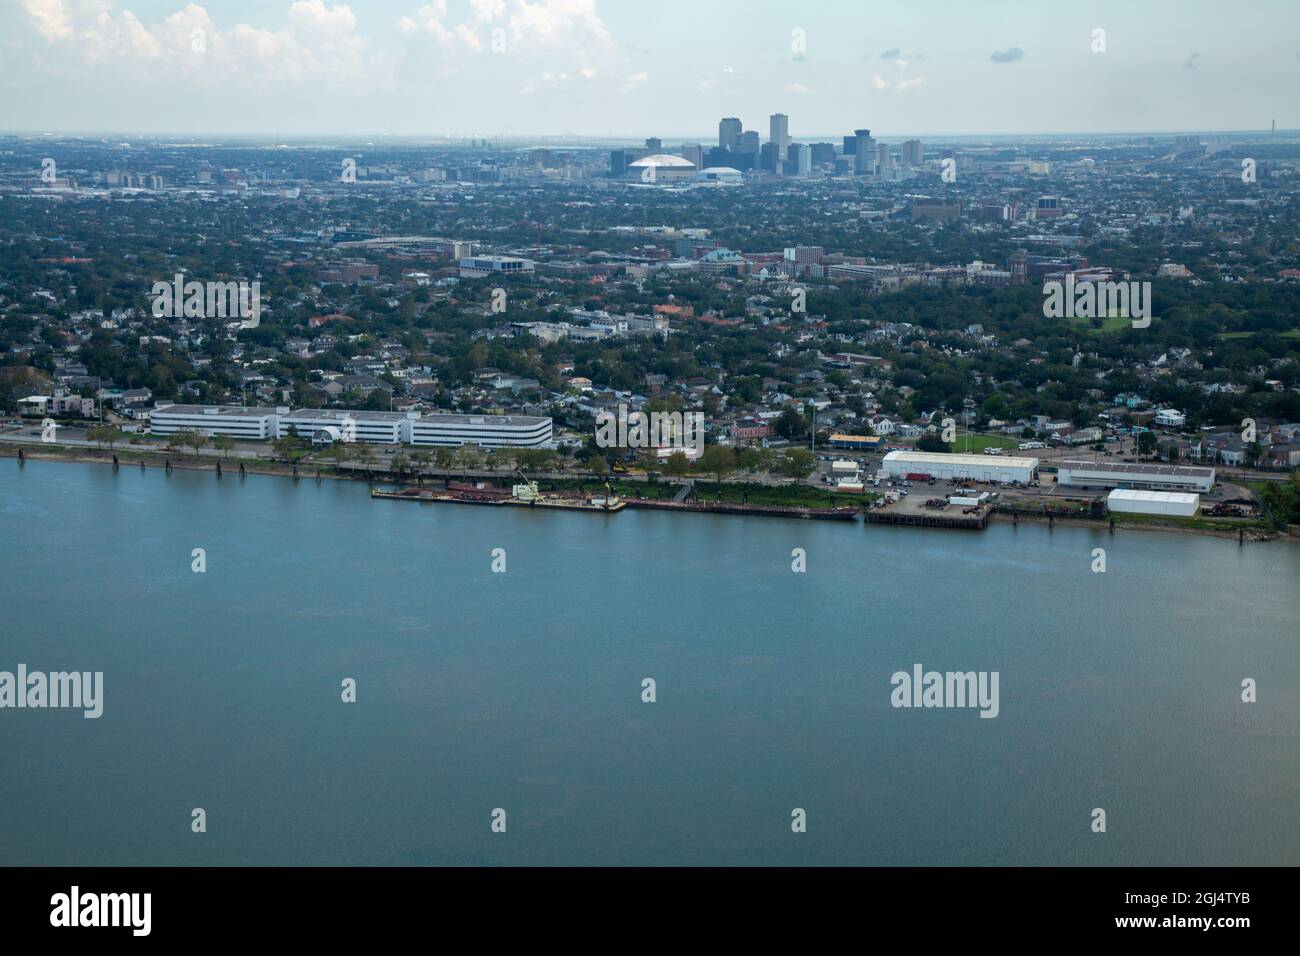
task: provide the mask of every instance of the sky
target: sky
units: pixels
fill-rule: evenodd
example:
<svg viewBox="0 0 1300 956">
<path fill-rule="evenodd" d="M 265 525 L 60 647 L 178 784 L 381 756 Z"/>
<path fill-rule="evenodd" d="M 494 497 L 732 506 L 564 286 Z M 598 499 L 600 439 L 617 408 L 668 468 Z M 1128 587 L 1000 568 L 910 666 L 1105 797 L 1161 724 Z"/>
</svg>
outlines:
<svg viewBox="0 0 1300 956">
<path fill-rule="evenodd" d="M 1054 0 L 661 0 L 355 0 L 343 4 L 320 0 L 0 0 L 0 129 L 9 132 L 101 132 L 269 136 L 663 137 L 666 143 L 715 140 L 719 117 L 736 116 L 767 139 L 769 114 L 786 112 L 793 140 L 813 141 L 866 127 L 878 136 L 1216 131 L 1300 128 L 1300 1 L 1134 0 L 1065 3 Z"/>
</svg>

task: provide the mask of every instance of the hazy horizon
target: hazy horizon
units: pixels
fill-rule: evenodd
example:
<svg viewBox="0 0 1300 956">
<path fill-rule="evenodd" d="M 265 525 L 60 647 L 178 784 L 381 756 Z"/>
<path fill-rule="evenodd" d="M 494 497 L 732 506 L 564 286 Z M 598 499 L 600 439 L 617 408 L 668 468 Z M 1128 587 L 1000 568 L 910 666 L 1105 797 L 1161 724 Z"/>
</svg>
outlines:
<svg viewBox="0 0 1300 956">
<path fill-rule="evenodd" d="M 198 145 L 237 142 L 261 144 L 330 145 L 334 143 L 373 139 L 415 145 L 467 145 L 470 140 L 487 140 L 494 146 L 524 142 L 541 148 L 548 139 L 569 148 L 598 148 L 607 144 L 643 143 L 644 137 L 552 132 L 507 134 L 443 135 L 412 133 L 353 132 L 349 133 L 306 132 L 286 134 L 221 131 L 200 132 L 192 131 L 53 129 L 0 129 L 0 137 L 29 139 L 44 138 L 103 139 L 119 137 Z M 1036 132 L 951 133 L 907 131 L 895 133 L 880 131 L 876 138 L 889 141 L 920 138 L 935 142 L 972 140 L 1018 142 L 1121 139 L 1191 135 L 1210 137 L 1248 136 L 1300 137 L 1300 129 L 1196 129 Z M 684 144 L 708 143 L 717 138 L 706 133 L 688 134 L 669 134 L 657 135 L 667 151 Z M 809 132 L 800 141 L 838 141 L 845 134 L 841 132 Z"/>
<path fill-rule="evenodd" d="M 722 116 L 736 116 L 767 140 L 769 115 L 786 112 L 794 141 L 825 139 L 863 126 L 884 137 L 1156 135 L 1217 130 L 1232 133 L 1299 127 L 1300 7 L 1278 0 L 1261 0 L 1244 13 L 1204 0 L 1133 5 L 1103 0 L 1083 9 L 1017 1 L 994 5 L 826 0 L 798 10 L 783 4 L 662 0 L 652 9 L 604 0 L 388 0 L 187 3 L 183 0 L 19 0 L 0 8 L 0 85 L 4 129 L 90 135 L 138 129 L 139 135 L 272 138 L 391 136 L 503 139 L 577 137 L 603 141 L 660 139 L 710 142 Z"/>
</svg>

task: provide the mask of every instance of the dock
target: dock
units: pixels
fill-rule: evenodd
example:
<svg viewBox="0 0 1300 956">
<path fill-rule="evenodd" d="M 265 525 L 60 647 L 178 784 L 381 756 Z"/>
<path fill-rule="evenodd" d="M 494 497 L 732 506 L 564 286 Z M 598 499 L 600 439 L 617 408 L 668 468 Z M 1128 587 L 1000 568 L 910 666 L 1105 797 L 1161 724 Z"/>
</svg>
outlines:
<svg viewBox="0 0 1300 956">
<path fill-rule="evenodd" d="M 941 509 L 927 507 L 919 494 L 916 499 L 907 498 L 880 508 L 868 508 L 864 513 L 864 519 L 867 524 L 895 525 L 917 527 L 971 530 L 983 530 L 987 525 L 992 507 L 985 505 L 969 510 L 951 505 Z"/>
<path fill-rule="evenodd" d="M 819 520 L 833 520 L 850 521 L 855 520 L 859 512 L 858 508 L 820 508 L 785 506 L 770 506 L 740 503 L 643 499 L 625 499 L 625 504 L 631 508 L 642 508 L 681 512 L 780 517 Z"/>
<path fill-rule="evenodd" d="M 371 489 L 371 498 L 440 503 L 450 503 L 492 506 L 507 506 L 612 513 L 622 510 L 627 505 L 621 500 L 606 502 L 602 499 L 592 500 L 576 497 L 542 496 L 526 500 L 513 497 L 510 493 L 495 489 L 471 489 L 455 488 L 444 490 L 417 488 L 408 488 L 396 491 Z"/>
</svg>

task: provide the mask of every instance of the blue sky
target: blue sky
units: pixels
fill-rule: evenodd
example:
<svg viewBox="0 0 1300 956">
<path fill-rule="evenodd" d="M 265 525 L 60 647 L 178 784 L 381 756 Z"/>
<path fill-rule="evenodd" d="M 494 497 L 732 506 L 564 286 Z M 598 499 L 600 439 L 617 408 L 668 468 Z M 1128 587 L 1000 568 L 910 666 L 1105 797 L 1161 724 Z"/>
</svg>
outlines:
<svg viewBox="0 0 1300 956">
<path fill-rule="evenodd" d="M 1248 4 L 1179 0 L 1092 2 L 808 0 L 801 4 L 758 0 L 359 0 L 337 4 L 322 0 L 138 0 L 0 0 L 0 128 L 8 130 L 191 133 L 536 136 L 555 134 L 713 138 L 719 116 L 735 115 L 766 136 L 768 114 L 786 112 L 795 139 L 838 134 L 864 125 L 880 135 L 1220 130 L 1300 127 L 1300 4 L 1286 0 L 1252 0 Z M 1105 52 L 1094 52 L 1096 29 L 1104 30 Z"/>
</svg>

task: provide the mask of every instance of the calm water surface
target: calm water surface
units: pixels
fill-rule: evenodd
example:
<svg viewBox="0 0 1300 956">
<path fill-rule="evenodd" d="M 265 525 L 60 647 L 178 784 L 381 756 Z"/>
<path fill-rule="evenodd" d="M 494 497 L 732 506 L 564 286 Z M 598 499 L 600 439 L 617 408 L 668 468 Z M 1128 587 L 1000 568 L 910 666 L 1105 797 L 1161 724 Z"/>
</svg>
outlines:
<svg viewBox="0 0 1300 956">
<path fill-rule="evenodd" d="M 630 511 L 608 516 L 369 500 L 365 484 L 135 469 L 0 460 L 0 669 L 104 671 L 104 715 L 96 721 L 66 710 L 0 710 L 0 864 L 1300 864 L 1300 547 L 1158 533 L 997 524 L 980 533 Z M 928 669 L 1000 672 L 1000 716 L 981 720 L 975 710 L 907 710 L 890 707 L 890 675 L 920 662 Z M 1240 702 L 1242 678 L 1258 680 L 1259 703 Z M 1092 808 L 1106 808 L 1108 833 L 1089 832 Z M 340 702 L 342 678 L 357 679 L 358 703 Z M 1106 548 L 1108 573 L 1090 573 L 1093 547 Z M 508 833 L 490 833 L 490 812 L 507 809 Z M 807 809 L 808 833 L 790 832 L 793 807 Z M 190 832 L 192 808 L 207 810 L 208 833 Z M 806 549 L 808 573 L 791 573 L 791 549 Z M 658 702 L 641 702 L 642 678 L 656 679 Z M 491 573 L 492 549 L 505 548 L 508 572 Z M 206 549 L 207 572 L 191 572 L 191 549 Z"/>
</svg>

